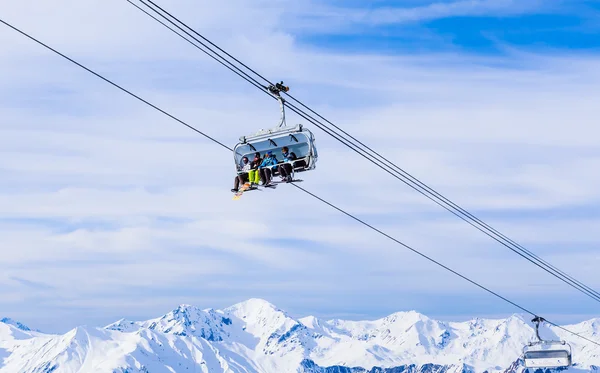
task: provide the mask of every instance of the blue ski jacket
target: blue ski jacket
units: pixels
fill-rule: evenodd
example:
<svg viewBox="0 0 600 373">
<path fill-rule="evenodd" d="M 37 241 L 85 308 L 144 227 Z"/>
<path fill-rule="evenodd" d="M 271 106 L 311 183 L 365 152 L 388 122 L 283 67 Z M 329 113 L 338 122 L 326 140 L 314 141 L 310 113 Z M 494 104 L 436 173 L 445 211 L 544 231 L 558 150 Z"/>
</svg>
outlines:
<svg viewBox="0 0 600 373">
<path fill-rule="evenodd" d="M 260 168 L 262 168 L 272 166 L 276 166 L 278 162 L 274 155 L 271 157 L 265 157 L 265 158 L 259 167 Z"/>
</svg>

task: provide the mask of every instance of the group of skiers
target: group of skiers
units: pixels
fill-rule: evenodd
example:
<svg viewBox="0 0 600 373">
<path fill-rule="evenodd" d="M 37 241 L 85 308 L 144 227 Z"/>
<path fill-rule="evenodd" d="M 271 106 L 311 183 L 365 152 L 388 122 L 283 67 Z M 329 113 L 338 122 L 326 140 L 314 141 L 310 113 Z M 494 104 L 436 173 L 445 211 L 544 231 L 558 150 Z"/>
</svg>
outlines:
<svg viewBox="0 0 600 373">
<path fill-rule="evenodd" d="M 235 178 L 233 192 L 238 192 L 240 184 L 249 182 L 252 187 L 257 186 L 262 179 L 262 186 L 267 186 L 271 185 L 273 173 L 277 169 L 281 177 L 282 181 L 288 182 L 292 182 L 292 166 L 290 162 L 297 159 L 295 153 L 289 151 L 289 147 L 283 147 L 282 150 L 283 163 L 279 164 L 277 159 L 272 151 L 267 151 L 263 160 L 260 156 L 260 152 L 256 152 L 251 163 L 247 157 L 243 157 L 242 160 L 241 170 Z"/>
</svg>

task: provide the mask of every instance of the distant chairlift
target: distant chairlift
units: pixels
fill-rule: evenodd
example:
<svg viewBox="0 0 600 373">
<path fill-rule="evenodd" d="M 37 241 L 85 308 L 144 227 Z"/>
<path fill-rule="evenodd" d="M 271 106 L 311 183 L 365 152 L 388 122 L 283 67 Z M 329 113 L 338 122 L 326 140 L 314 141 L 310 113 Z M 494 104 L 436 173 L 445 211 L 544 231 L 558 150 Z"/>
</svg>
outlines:
<svg viewBox="0 0 600 373">
<path fill-rule="evenodd" d="M 291 163 L 293 172 L 298 172 L 309 171 L 315 169 L 318 156 L 314 135 L 300 123 L 294 126 L 287 126 L 285 119 L 285 101 L 280 94 L 281 91 L 287 92 L 289 87 L 284 86 L 283 82 L 267 87 L 268 92 L 277 99 L 280 105 L 281 117 L 280 122 L 278 126 L 267 130 L 262 129 L 251 135 L 240 137 L 240 141 L 234 148 L 234 157 L 236 172 L 240 172 L 242 164 L 242 158 L 246 157 L 251 161 L 254 157 L 255 152 L 259 152 L 262 159 L 269 150 L 277 157 L 280 164 L 284 162 L 281 159 L 281 150 L 284 146 L 288 147 L 289 151 L 295 153 L 297 159 Z"/>
<path fill-rule="evenodd" d="M 571 346 L 564 341 L 546 341 L 541 339 L 539 333 L 539 323 L 546 321 L 537 315 L 532 321 L 535 325 L 536 329 L 536 336 L 538 341 L 529 343 L 523 350 L 523 356 L 526 369 L 527 368 L 554 368 L 569 367 L 572 363 L 572 353 Z"/>
</svg>

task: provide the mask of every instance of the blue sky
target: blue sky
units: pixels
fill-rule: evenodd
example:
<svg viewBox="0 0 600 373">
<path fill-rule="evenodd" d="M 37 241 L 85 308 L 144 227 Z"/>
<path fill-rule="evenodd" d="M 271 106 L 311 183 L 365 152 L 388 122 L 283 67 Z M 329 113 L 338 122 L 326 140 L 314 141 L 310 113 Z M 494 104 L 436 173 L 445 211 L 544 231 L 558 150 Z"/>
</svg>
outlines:
<svg viewBox="0 0 600 373">
<path fill-rule="evenodd" d="M 374 27 L 370 25 L 357 25 L 354 30 L 333 31 L 316 35 L 306 35 L 300 39 L 308 43 L 346 51 L 367 50 L 393 54 L 398 52 L 423 53 L 445 51 L 459 51 L 469 53 L 496 55 L 504 55 L 507 44 L 513 47 L 525 48 L 530 51 L 547 52 L 554 49 L 576 50 L 590 52 L 597 51 L 600 44 L 596 36 L 599 28 L 597 17 L 598 4 L 583 4 L 575 9 L 571 6 L 552 9 L 537 9 L 530 12 L 502 15 L 487 13 L 476 16 L 458 15 L 404 23 L 388 23 Z"/>
<path fill-rule="evenodd" d="M 373 319 L 401 310 L 414 310 L 446 320 L 507 316 L 519 311 L 290 188 L 247 195 L 238 202 L 231 201 L 232 157 L 222 149 L 9 30 L 0 27 L 0 198 L 0 233 L 3 237 L 0 267 L 0 314 L 45 331 L 63 332 L 79 324 L 104 325 L 120 318 L 145 319 L 164 314 L 182 302 L 217 309 L 253 297 L 264 298 L 296 316 L 314 315 L 327 318 Z M 544 258 L 594 288 L 599 289 L 600 189 L 597 108 L 600 6 L 595 2 L 483 0 L 431 1 L 236 1 L 227 2 L 178 0 L 168 4 L 172 12 L 272 80 L 283 80 L 292 86 L 292 93 L 423 181 Z M 2 17 L 231 146 L 240 136 L 277 123 L 278 109 L 272 101 L 186 43 L 174 37 L 124 1 L 89 1 L 61 0 L 51 6 L 39 0 L 0 4 Z M 523 260 L 360 158 L 315 128 L 320 155 L 318 169 L 305 177 L 303 186 L 522 305 L 558 322 L 576 322 L 597 316 L 597 304 Z M 302 121 L 290 113 L 288 121 Z"/>
</svg>

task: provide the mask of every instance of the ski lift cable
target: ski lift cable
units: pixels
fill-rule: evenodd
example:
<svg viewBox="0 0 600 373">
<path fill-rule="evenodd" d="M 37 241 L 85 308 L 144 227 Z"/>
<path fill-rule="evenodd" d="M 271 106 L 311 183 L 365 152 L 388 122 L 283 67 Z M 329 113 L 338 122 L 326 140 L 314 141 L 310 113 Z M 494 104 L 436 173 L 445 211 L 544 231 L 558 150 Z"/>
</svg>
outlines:
<svg viewBox="0 0 600 373">
<path fill-rule="evenodd" d="M 274 85 L 273 83 L 263 76 L 221 48 L 189 26 L 167 11 L 161 7 L 151 0 L 145 0 L 156 8 L 160 10 L 160 12 L 157 11 L 154 9 L 157 14 L 161 14 L 166 20 L 169 17 L 186 28 L 208 43 L 245 68 L 259 77 L 263 80 L 270 85 Z M 143 0 L 138 0 L 148 7 L 153 8 L 146 4 Z M 167 17 L 160 13 L 161 12 L 167 15 Z M 126 1 L 131 2 L 131 0 Z M 178 25 L 177 27 L 181 29 Z"/>
<path fill-rule="evenodd" d="M 267 88 L 261 84 L 255 79 L 214 51 L 204 43 L 176 25 L 173 21 L 165 17 L 150 6 L 143 1 L 145 0 L 138 0 L 144 5 L 156 13 L 168 22 L 172 24 L 200 44 L 205 48 L 200 47 L 177 31 L 154 16 L 136 4 L 131 0 L 125 0 L 129 3 L 177 35 L 188 42 L 225 67 L 253 85 L 260 90 L 264 90 Z M 205 50 L 208 49 L 212 54 Z"/>
<path fill-rule="evenodd" d="M 33 37 L 21 30 L 1 19 L 0 22 L 5 25 L 48 49 L 99 78 L 148 105 L 166 115 L 172 119 L 182 124 L 212 141 L 230 150 L 233 150 L 231 148 L 203 132 L 179 119 L 137 95 L 92 70 L 48 45 Z"/>
<path fill-rule="evenodd" d="M 286 102 L 290 109 L 312 123 L 325 132 L 395 177 L 410 187 L 504 246 L 579 291 L 595 300 L 600 302 L 600 293 L 539 257 L 535 254 L 498 231 L 439 193 L 407 172 L 316 112 L 288 93 L 286 93 L 291 99 L 343 133 L 375 155 L 375 157 L 347 139 L 343 140 L 335 130 L 326 130 L 321 122 L 294 105 Z M 185 27 L 247 69 L 271 85 L 270 81 L 225 51 L 152 1 L 146 0 L 162 12 L 158 11 L 143 0 L 139 1 L 189 36 L 233 67 L 229 67 L 212 55 L 131 1 L 126 0 L 155 20 L 235 73 L 263 91 L 265 87 L 253 78 L 192 35 L 170 19 L 171 18 Z M 359 152 L 357 148 L 368 154 L 370 158 Z M 389 167 L 401 177 L 385 169 Z M 383 163 L 385 167 L 380 166 L 377 162 Z M 349 146 L 349 143 L 353 144 L 356 148 Z M 401 178 L 409 178 L 408 182 Z M 376 158 L 381 158 L 385 163 Z M 433 197 L 427 194 L 432 193 Z M 331 133 L 335 132 L 338 136 Z"/>
<path fill-rule="evenodd" d="M 514 247 L 530 256 L 552 270 L 551 271 L 545 270 L 566 283 L 585 294 L 600 301 L 600 293 L 560 270 L 496 230 L 457 205 L 423 183 L 364 144 L 312 110 L 295 98 L 288 94 L 289 97 L 320 117 L 351 138 L 390 164 L 404 174 L 403 176 L 412 179 L 411 182 L 416 182 L 418 186 L 424 188 L 427 192 L 432 193 L 454 209 L 459 209 L 460 213 L 464 214 L 470 219 L 475 221 L 475 223 L 483 227 L 487 232 L 479 228 L 477 229 L 499 242 L 516 253 L 527 259 L 526 256 L 517 252 Z M 197 35 L 258 76 L 267 82 L 272 83 L 261 75 L 216 45 L 193 29 L 159 6 L 150 0 L 146 0 L 150 3 Z M 176 24 L 158 11 L 150 6 L 142 0 L 140 0 L 144 5 L 148 7 L 175 26 L 189 35 L 182 27 Z M 157 20 L 159 22 L 199 49 L 208 54 L 207 52 L 165 24 Z M 471 225 L 475 227 L 473 223 L 453 212 L 435 200 L 436 203 Z M 212 53 L 219 54 L 212 49 L 192 36 L 193 38 L 204 46 L 210 49 Z M 424 193 L 405 181 L 401 180 L 412 188 L 424 195 Z M 500 240 L 488 234 L 489 231 L 498 236 Z M 240 71 L 239 67 L 227 62 Z M 139 7 L 131 2 L 131 0 L 127 0 L 139 9 Z M 341 141 L 338 137 L 334 137 L 339 141 Z M 507 244 L 499 240 L 509 242 Z M 539 267 L 544 269 L 541 265 L 537 264 Z M 313 122 L 318 121 L 313 118 Z M 331 135 L 331 132 L 325 132 Z M 533 261 L 528 259 L 531 262 L 535 264 Z M 260 84 L 254 80 L 255 83 Z M 288 107 L 290 106 L 288 101 Z"/>
<path fill-rule="evenodd" d="M 405 180 L 392 172 L 394 171 L 385 167 L 373 160 L 373 156 L 369 154 L 363 154 L 365 150 L 356 148 L 348 143 L 345 139 L 341 139 L 337 133 L 332 134 L 330 130 L 323 127 L 299 110 L 293 105 L 288 102 L 287 106 L 298 115 L 330 135 L 372 163 L 432 201 L 452 214 L 459 218 L 502 245 L 506 247 L 528 261 L 579 291 L 596 301 L 600 302 L 600 295 L 596 293 L 593 289 L 583 286 L 578 286 L 576 280 L 568 278 L 567 274 L 556 274 L 543 265 L 527 256 L 520 251 L 516 250 L 496 235 L 491 234 L 479 225 L 461 215 L 454 210 L 433 197 L 418 189 Z"/>
<path fill-rule="evenodd" d="M 553 322 L 544 319 L 545 322 L 559 329 L 571 334 L 572 335 L 580 338 L 586 341 L 597 345 L 600 346 L 600 343 L 599 343 L 584 336 L 579 333 L 574 332 Z"/>
<path fill-rule="evenodd" d="M 457 210 L 468 218 L 474 221 L 488 231 L 493 233 L 512 246 L 534 258 L 544 265 L 570 280 L 576 284 L 594 295 L 594 297 L 600 297 L 600 292 L 597 291 L 571 276 L 553 265 L 497 230 L 488 224 L 472 214 L 446 197 L 412 175 L 359 140 L 319 114 L 286 92 L 286 95 L 303 107 L 346 135 L 380 158 L 403 175 L 421 187 L 425 190 L 441 200 L 448 205 Z M 515 249 L 508 247 L 513 251 Z M 466 220 L 461 217 L 462 220 Z M 504 246 L 508 246 L 503 243 Z"/>
<path fill-rule="evenodd" d="M 345 215 L 365 226 L 391 240 L 409 250 L 441 267 L 487 292 L 522 310 L 527 313 L 535 317 L 539 317 L 539 316 L 514 302 L 495 292 L 441 263 L 432 258 L 384 232 L 352 214 L 338 207 L 334 204 L 318 196 L 293 182 L 293 186 L 299 189 L 325 204 Z M 596 345 L 600 346 L 600 343 L 590 339 L 580 334 L 567 329 L 555 323 L 551 322 L 544 318 L 546 322 L 562 330 Z"/>
<path fill-rule="evenodd" d="M 364 225 L 378 233 L 435 264 L 491 294 L 521 310 L 533 316 L 538 317 L 537 314 L 499 294 L 458 272 L 413 248 L 352 214 L 338 207 L 332 203 L 303 188 L 292 182 L 292 185 L 321 202 L 343 214 Z M 234 150 L 233 149 L 182 120 L 126 89 L 109 79 L 94 71 L 30 35 L 5 21 L 0 18 L 0 22 L 15 31 L 67 60 L 90 73 L 149 106 L 190 129 L 230 151 Z M 545 320 L 550 324 L 596 345 L 600 346 L 600 343 L 587 338 L 549 321 Z"/>
</svg>

